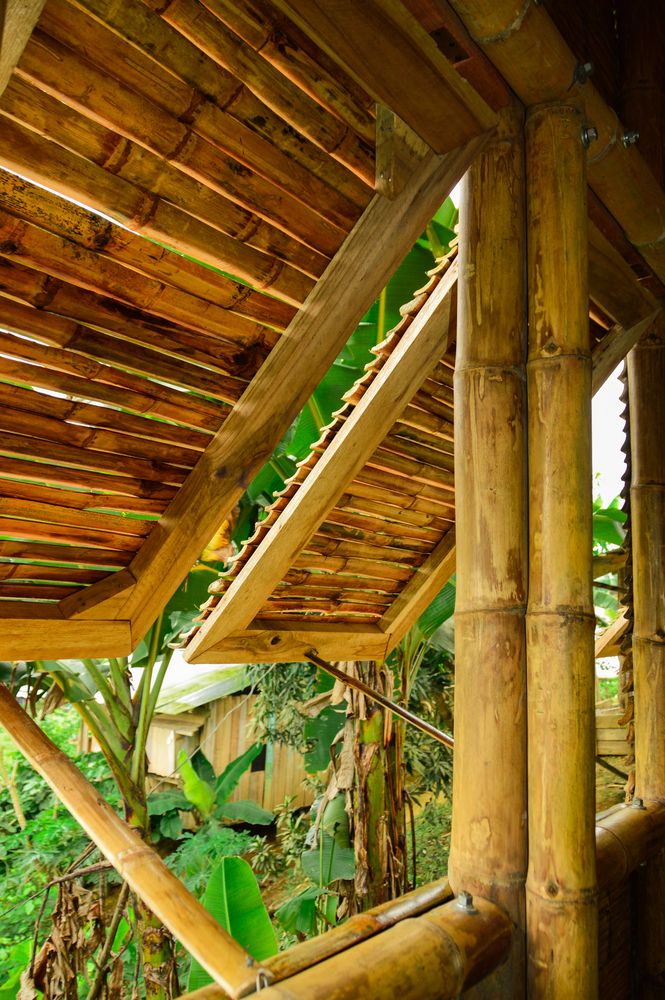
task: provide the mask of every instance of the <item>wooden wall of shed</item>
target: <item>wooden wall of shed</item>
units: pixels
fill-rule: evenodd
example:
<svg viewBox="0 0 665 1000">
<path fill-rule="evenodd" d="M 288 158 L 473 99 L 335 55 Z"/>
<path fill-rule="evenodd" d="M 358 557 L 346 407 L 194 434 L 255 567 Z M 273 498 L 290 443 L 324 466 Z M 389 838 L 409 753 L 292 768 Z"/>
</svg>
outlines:
<svg viewBox="0 0 665 1000">
<path fill-rule="evenodd" d="M 293 797 L 292 808 L 310 805 L 314 797 L 304 786 L 305 772 L 302 756 L 294 750 L 281 744 L 267 744 L 265 770 L 246 771 L 230 799 L 252 799 L 268 809 L 273 809 L 287 797 Z M 210 711 L 203 728 L 200 747 L 212 764 L 217 775 L 252 744 L 253 738 L 250 726 L 254 699 L 252 695 L 233 695 L 212 702 L 209 707 Z"/>
</svg>

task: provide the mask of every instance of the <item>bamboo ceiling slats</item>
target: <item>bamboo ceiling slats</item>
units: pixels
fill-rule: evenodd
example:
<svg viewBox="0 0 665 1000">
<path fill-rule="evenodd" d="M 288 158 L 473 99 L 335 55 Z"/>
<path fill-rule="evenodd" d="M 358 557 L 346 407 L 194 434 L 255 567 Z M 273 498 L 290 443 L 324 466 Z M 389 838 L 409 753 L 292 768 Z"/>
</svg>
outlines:
<svg viewBox="0 0 665 1000">
<path fill-rule="evenodd" d="M 263 219 L 328 258 L 338 247 L 345 234 L 311 208 L 224 154 L 211 144 L 191 134 L 193 141 L 189 137 L 189 131 L 167 115 L 146 114 L 146 103 L 139 97 L 127 100 L 128 91 L 118 84 L 113 94 L 107 75 L 88 62 L 69 55 L 67 48 L 36 31 L 20 63 L 20 76 L 37 88 L 44 90 L 69 106 L 88 114 L 118 134 L 116 149 L 106 151 L 107 162 L 116 163 L 122 158 L 124 172 L 137 161 L 136 171 L 143 169 L 145 177 L 158 170 L 161 189 L 166 190 L 169 174 L 174 185 L 179 173 L 161 165 L 164 161 L 173 163 L 183 173 Z M 104 114 L 91 105 L 94 94 L 104 95 Z M 173 157 L 171 149 L 186 151 L 187 162 Z M 172 121 L 176 128 L 176 134 L 169 127 Z M 146 150 L 157 158 L 156 164 Z M 135 129 L 130 124 L 135 121 L 139 123 Z M 130 143 L 121 134 L 129 135 Z"/>
<path fill-rule="evenodd" d="M 358 178 L 292 129 L 285 130 L 283 121 L 253 95 L 241 81 L 232 81 L 228 88 L 229 75 L 218 72 L 211 61 L 155 15 L 138 7 L 134 12 L 135 24 L 109 3 L 90 0 L 85 4 L 51 3 L 43 13 L 41 24 L 50 35 L 102 67 L 117 66 L 116 75 L 130 88 L 190 127 L 193 131 L 263 175 L 278 182 L 298 197 L 326 201 L 332 199 L 333 212 L 346 211 L 349 202 L 360 208 L 367 202 L 367 188 Z M 316 184 L 316 178 L 324 185 L 323 189 Z"/>
<path fill-rule="evenodd" d="M 387 431 L 361 467 L 340 482 L 336 497 L 308 538 L 305 534 L 284 573 L 252 616 L 277 630 L 292 632 L 304 624 L 375 627 L 385 621 L 397 599 L 454 527 L 453 447 L 450 440 L 418 430 L 418 441 L 408 437 L 409 427 L 399 421 L 400 411 L 408 406 L 417 411 L 424 406 L 450 428 L 452 416 L 452 390 L 450 384 L 455 352 L 441 358 L 447 340 L 443 320 L 433 354 L 419 368 L 407 397 L 391 399 L 395 413 L 387 420 Z M 336 448 L 343 455 L 342 434 L 350 431 L 355 412 L 386 377 L 386 365 L 404 363 L 396 349 L 419 314 L 435 306 L 433 296 L 450 261 L 434 271 L 427 287 L 402 309 L 403 321 L 375 351 L 377 356 L 345 398 L 346 402 L 280 495 L 234 562 L 232 570 L 211 588 L 212 597 L 203 608 L 203 626 L 189 638 L 188 656 L 221 659 L 229 649 L 237 656 L 241 632 L 229 627 L 229 620 L 252 628 L 252 621 L 246 622 L 249 593 L 254 611 L 258 575 L 265 577 L 261 557 L 280 532 L 287 534 L 284 518 L 295 519 L 294 509 L 321 472 L 329 453 Z M 427 514 L 413 510 L 412 492 L 427 488 L 433 501 Z M 448 301 L 452 298 L 456 272 L 447 277 Z M 245 638 L 242 656 L 257 653 L 250 640 Z M 377 473 L 389 481 L 391 489 L 385 493 L 382 481 L 372 482 Z"/>
<path fill-rule="evenodd" d="M 43 113 L 43 129 L 55 137 L 51 140 L 3 115 L 0 136 L 0 164 L 68 198 L 74 199 L 148 237 L 213 266 L 218 266 L 258 288 L 269 288 L 273 294 L 295 304 L 302 302 L 313 282 L 305 274 L 270 254 L 254 248 L 250 243 L 227 235 L 229 224 L 226 206 L 231 204 L 184 177 L 169 175 L 164 198 L 139 184 L 150 184 L 150 174 L 140 170 L 125 180 L 122 159 L 115 174 L 77 151 L 71 152 L 58 142 L 59 137 L 71 141 L 71 129 L 62 135 L 65 118 L 57 103 L 48 99 L 51 105 Z M 0 113 L 13 106 L 14 86 L 12 82 L 0 102 Z M 252 216 L 241 211 L 235 230 L 239 235 L 252 221 Z M 18 110 L 29 110 L 28 98 L 39 92 L 20 94 Z M 80 133 L 86 141 L 92 136 L 92 130 L 86 122 Z M 279 243 L 288 245 L 280 252 L 291 255 L 291 238 L 285 237 Z M 100 145 L 99 152 L 88 148 L 89 153 L 105 162 L 104 148 Z M 205 213 L 207 223 L 190 213 L 189 209 Z M 31 116 L 28 125 L 36 125 Z"/>
<path fill-rule="evenodd" d="M 343 121 L 369 143 L 374 145 L 374 103 L 366 92 L 315 44 L 292 20 L 263 0 L 207 0 L 206 7 L 269 63 L 275 67 L 334 115 Z"/>
<path fill-rule="evenodd" d="M 269 108 L 281 117 L 290 125 L 351 170 L 369 185 L 373 185 L 374 179 L 370 116 L 366 116 L 363 128 L 368 138 L 363 138 L 348 127 L 340 117 L 328 111 L 248 46 L 242 44 L 239 36 L 226 28 L 225 24 L 195 0 L 179 0 L 167 4 L 160 0 L 144 0 L 146 5 L 158 11 L 161 17 L 194 43 L 218 65 L 238 79 Z"/>
<path fill-rule="evenodd" d="M 14 175 L 2 171 L 0 175 L 0 204 L 5 212 L 83 249 L 105 254 L 106 275 L 100 274 L 99 257 L 93 270 L 93 280 L 110 282 L 117 275 L 115 283 L 122 298 L 137 297 L 144 306 L 150 304 L 155 312 L 195 327 L 198 319 L 199 328 L 207 332 L 217 332 L 230 339 L 236 333 L 238 341 L 260 339 L 263 324 L 280 330 L 286 327 L 295 313 L 295 307 L 256 292 L 252 288 L 172 254 L 93 214 L 48 192 L 27 184 Z"/>
</svg>

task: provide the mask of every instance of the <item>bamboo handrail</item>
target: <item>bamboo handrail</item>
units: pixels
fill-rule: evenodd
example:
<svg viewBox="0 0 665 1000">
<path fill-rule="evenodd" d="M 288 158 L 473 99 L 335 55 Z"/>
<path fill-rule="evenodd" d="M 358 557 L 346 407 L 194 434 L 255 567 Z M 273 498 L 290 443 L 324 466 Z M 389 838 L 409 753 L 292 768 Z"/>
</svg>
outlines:
<svg viewBox="0 0 665 1000">
<path fill-rule="evenodd" d="M 369 940 L 365 940 L 319 961 L 298 974 L 294 974 L 261 992 L 265 1000 L 323 1000 L 333 995 L 338 1000 L 388 1000 L 399 994 L 400 1000 L 450 1000 L 486 977 L 505 960 L 509 949 L 511 929 L 510 920 L 498 906 L 483 899 L 469 897 L 438 906 L 419 916 L 408 917 L 395 913 L 396 923 Z M 223 996 L 217 987 L 208 986 L 185 996 L 181 1000 L 222 1000 Z M 289 958 L 290 951 L 274 960 L 276 964 Z M 304 945 L 316 948 L 316 939 Z M 387 905 L 396 909 L 401 900 Z M 324 943 L 333 930 L 319 940 Z"/>
<path fill-rule="evenodd" d="M 450 736 L 391 700 L 358 678 L 352 676 L 319 657 L 315 650 L 308 650 L 305 655 L 313 663 L 332 676 L 353 688 L 362 692 L 369 698 L 439 742 L 450 748 L 454 748 L 454 739 Z"/>
<path fill-rule="evenodd" d="M 665 844 L 665 803 L 652 803 L 643 804 L 637 799 L 630 805 L 619 805 L 598 816 L 596 820 L 596 864 L 599 890 L 606 893 L 621 883 L 639 867 L 662 849 Z"/>
<path fill-rule="evenodd" d="M 158 856 L 109 806 L 66 754 L 59 750 L 28 715 L 4 685 L 0 685 L 0 722 L 20 751 L 44 779 L 122 877 L 215 980 L 234 999 L 254 991 L 258 973 L 270 977 L 189 892 Z"/>
</svg>

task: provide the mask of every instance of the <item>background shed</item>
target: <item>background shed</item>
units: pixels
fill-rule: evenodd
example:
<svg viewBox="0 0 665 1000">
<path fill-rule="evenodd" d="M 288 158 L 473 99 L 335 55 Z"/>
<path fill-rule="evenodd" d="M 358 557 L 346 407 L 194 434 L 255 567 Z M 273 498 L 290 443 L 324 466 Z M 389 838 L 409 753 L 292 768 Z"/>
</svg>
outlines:
<svg viewBox="0 0 665 1000">
<path fill-rule="evenodd" d="M 169 669 L 157 706 L 157 711 L 148 736 L 149 785 L 179 782 L 177 763 L 180 750 L 190 755 L 199 745 L 218 775 L 255 741 L 251 726 L 256 695 L 251 691 L 245 665 L 194 667 L 187 665 L 181 671 L 175 662 Z M 286 745 L 269 743 L 243 776 L 231 797 L 231 801 L 251 799 L 272 812 L 287 797 L 291 798 L 291 808 L 309 806 L 315 797 L 305 780 L 307 776 L 301 754 Z M 81 737 L 81 750 L 98 750 L 94 739 L 84 727 Z"/>
</svg>

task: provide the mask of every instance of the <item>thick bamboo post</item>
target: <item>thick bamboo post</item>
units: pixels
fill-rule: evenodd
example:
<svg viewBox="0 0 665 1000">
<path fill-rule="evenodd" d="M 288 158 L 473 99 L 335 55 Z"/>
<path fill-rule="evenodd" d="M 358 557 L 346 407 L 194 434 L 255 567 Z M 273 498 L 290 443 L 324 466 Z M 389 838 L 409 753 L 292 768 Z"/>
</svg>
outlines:
<svg viewBox="0 0 665 1000">
<path fill-rule="evenodd" d="M 460 239 L 457 350 L 455 378 L 455 464 L 457 540 L 455 743 L 452 840 L 448 876 L 455 891 L 465 890 L 493 899 L 507 910 L 513 923 L 511 959 L 488 983 L 477 987 L 474 996 L 523 996 L 526 856 L 526 715 L 524 627 L 527 575 L 526 390 L 525 384 L 526 330 L 524 164 L 522 114 L 511 109 L 503 115 L 497 136 L 476 160 L 465 177 L 460 210 Z"/>
<path fill-rule="evenodd" d="M 537 106 L 528 113 L 526 133 L 529 313 L 529 359 L 527 364 L 529 460 L 529 592 L 527 621 L 529 871 L 527 881 L 528 994 L 535 998 L 591 998 L 597 995 L 597 928 L 594 817 L 595 802 L 594 619 L 592 596 L 591 469 L 591 366 L 588 319 L 585 153 L 581 137 L 582 120 L 576 109 L 560 104 Z"/>
<path fill-rule="evenodd" d="M 633 556 L 634 627 L 632 643 L 634 680 L 636 796 L 648 803 L 665 803 L 665 412 L 665 323 L 661 320 L 628 356 L 632 468 L 631 501 Z M 665 853 L 661 852 L 648 865 L 643 885 L 646 895 L 642 902 L 642 968 L 644 997 L 661 996 L 665 982 L 665 913 L 662 896 L 665 885 Z"/>
<path fill-rule="evenodd" d="M 232 998 L 254 992 L 258 973 L 269 976 L 202 906 L 170 871 L 155 851 L 142 842 L 135 833 L 108 805 L 70 759 L 51 742 L 13 697 L 4 685 L 0 685 L 0 723 L 29 762 L 48 783 L 58 797 L 127 883 Z"/>
</svg>

